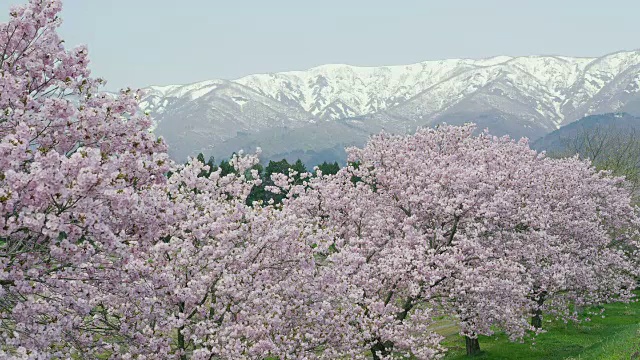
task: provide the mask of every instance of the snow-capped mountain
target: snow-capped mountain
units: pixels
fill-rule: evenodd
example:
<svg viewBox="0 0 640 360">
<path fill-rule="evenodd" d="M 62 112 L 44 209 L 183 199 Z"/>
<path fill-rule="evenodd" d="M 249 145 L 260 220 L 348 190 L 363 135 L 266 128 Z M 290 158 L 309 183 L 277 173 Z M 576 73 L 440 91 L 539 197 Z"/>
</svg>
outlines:
<svg viewBox="0 0 640 360">
<path fill-rule="evenodd" d="M 497 57 L 477 60 L 465 59 L 430 61 L 409 65 L 373 67 L 360 67 L 345 65 L 325 65 L 302 71 L 250 75 L 236 80 L 214 80 L 185 85 L 151 86 L 141 104 L 143 109 L 151 112 L 157 123 L 157 133 L 165 137 L 171 148 L 171 153 L 180 160 L 199 152 L 223 158 L 240 149 L 252 151 L 258 146 L 263 147 L 265 158 L 300 157 L 309 162 L 339 157 L 344 145 L 361 145 L 370 134 L 384 129 L 393 132 L 410 132 L 417 126 L 428 126 L 439 122 L 458 123 L 473 121 L 499 135 L 507 133 L 515 137 L 526 136 L 535 139 L 587 115 L 623 111 L 640 114 L 640 51 L 617 52 L 598 58 L 577 58 L 558 56 Z"/>
</svg>

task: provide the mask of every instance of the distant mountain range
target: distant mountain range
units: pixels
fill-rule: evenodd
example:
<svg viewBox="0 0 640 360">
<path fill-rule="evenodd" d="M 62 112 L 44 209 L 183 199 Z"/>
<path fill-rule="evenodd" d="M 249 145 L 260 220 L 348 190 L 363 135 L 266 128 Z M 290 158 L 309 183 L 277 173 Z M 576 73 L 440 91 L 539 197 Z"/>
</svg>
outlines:
<svg viewBox="0 0 640 360">
<path fill-rule="evenodd" d="M 541 151 L 546 151 L 552 155 L 568 155 L 572 150 L 577 150 L 573 141 L 577 138 L 584 138 L 585 134 L 589 134 L 594 140 L 604 140 L 608 135 L 610 139 L 615 141 L 616 137 L 620 135 L 628 136 L 640 136 L 640 117 L 631 115 L 626 113 L 607 113 L 609 114 L 590 115 L 560 128 L 538 139 L 530 144 L 531 148 Z M 595 148 L 598 144 L 592 144 Z"/>
<path fill-rule="evenodd" d="M 344 160 L 344 146 L 362 145 L 370 134 L 384 130 L 395 133 L 413 132 L 417 126 L 430 126 L 443 122 L 458 124 L 472 121 L 498 135 L 525 136 L 536 139 L 587 115 L 618 112 L 640 115 L 640 51 L 628 51 L 610 54 L 599 58 L 581 58 L 558 56 L 497 57 L 479 60 L 461 59 L 430 61 L 409 65 L 373 67 L 360 67 L 345 65 L 325 65 L 302 71 L 251 75 L 235 80 L 212 80 L 186 85 L 151 86 L 140 106 L 155 118 L 157 134 L 164 136 L 170 146 L 170 154 L 179 161 L 201 152 L 219 159 L 241 149 L 252 153 L 259 145 L 265 159 L 301 159 L 309 164 L 330 160 Z"/>
</svg>

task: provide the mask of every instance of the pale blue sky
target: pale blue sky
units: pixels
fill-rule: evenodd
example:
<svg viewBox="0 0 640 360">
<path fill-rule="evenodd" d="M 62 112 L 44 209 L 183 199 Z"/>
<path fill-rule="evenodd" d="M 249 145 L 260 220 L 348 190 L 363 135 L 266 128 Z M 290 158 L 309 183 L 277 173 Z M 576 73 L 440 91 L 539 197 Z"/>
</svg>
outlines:
<svg viewBox="0 0 640 360">
<path fill-rule="evenodd" d="M 558 54 L 573 56 L 597 56 L 616 51 L 640 48 L 640 0 L 421 0 L 269 0 L 64 0 L 62 34 L 69 45 L 84 43 L 89 45 L 94 75 L 105 77 L 111 90 L 125 86 L 142 87 L 154 84 L 180 84 L 215 78 L 231 79 L 253 73 L 304 69 L 326 63 L 344 63 L 356 65 L 384 65 L 413 63 L 425 60 L 463 57 L 476 58 L 503 55 Z M 26 0 L 0 0 L 0 20 L 5 21 L 9 4 Z"/>
</svg>

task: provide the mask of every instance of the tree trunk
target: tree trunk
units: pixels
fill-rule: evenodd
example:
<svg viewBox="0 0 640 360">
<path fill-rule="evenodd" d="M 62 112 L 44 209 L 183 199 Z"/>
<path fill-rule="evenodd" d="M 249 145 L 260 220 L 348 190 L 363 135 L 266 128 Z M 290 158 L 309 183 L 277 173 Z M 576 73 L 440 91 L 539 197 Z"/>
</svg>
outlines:
<svg viewBox="0 0 640 360">
<path fill-rule="evenodd" d="M 465 336 L 465 338 L 466 352 L 468 356 L 474 356 L 479 354 L 480 352 L 480 347 L 478 338 L 472 338 L 468 336 Z"/>
<path fill-rule="evenodd" d="M 185 351 L 186 351 L 184 333 L 183 335 L 182 331 L 185 327 L 180 327 L 179 326 L 177 335 L 178 345 L 178 349 L 181 353 L 180 358 L 180 360 L 187 360 L 187 357 Z"/>
<path fill-rule="evenodd" d="M 531 320 L 531 324 L 534 328 L 538 329 L 542 328 L 542 306 L 544 303 L 546 295 L 546 292 L 542 292 L 535 300 L 538 306 L 534 311 Z"/>
<path fill-rule="evenodd" d="M 534 312 L 533 316 L 531 318 L 531 324 L 534 328 L 538 329 L 542 328 L 542 312 L 540 309 L 536 309 Z"/>
<path fill-rule="evenodd" d="M 180 360 L 187 360 L 187 357 L 185 351 L 186 351 L 185 340 L 183 332 L 184 328 L 184 325 L 177 329 L 177 333 L 178 351 L 180 351 L 181 355 L 180 356 Z M 180 313 L 184 313 L 185 307 L 185 303 L 181 301 L 178 305 L 179 307 Z"/>
<path fill-rule="evenodd" d="M 389 341 L 383 342 L 379 340 L 376 341 L 376 342 L 370 349 L 371 352 L 374 360 L 379 360 L 383 357 L 385 357 L 391 355 L 392 350 L 393 346 L 393 343 Z"/>
<path fill-rule="evenodd" d="M 375 339 L 374 345 L 370 349 L 371 353 L 374 360 L 379 360 L 383 357 L 391 355 L 393 351 L 394 343 L 391 341 L 382 341 L 379 337 Z M 414 306 L 416 298 L 409 297 L 405 302 L 402 308 L 403 310 L 399 313 L 396 314 L 396 319 L 402 322 L 407 318 L 408 314 Z M 386 303 L 390 301 L 393 294 L 392 291 L 387 298 Z"/>
</svg>

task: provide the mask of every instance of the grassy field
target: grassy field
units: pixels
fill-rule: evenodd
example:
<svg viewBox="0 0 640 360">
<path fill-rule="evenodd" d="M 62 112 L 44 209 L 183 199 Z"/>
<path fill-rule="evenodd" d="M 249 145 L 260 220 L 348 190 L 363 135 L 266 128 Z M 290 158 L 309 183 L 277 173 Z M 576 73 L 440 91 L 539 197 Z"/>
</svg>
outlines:
<svg viewBox="0 0 640 360">
<path fill-rule="evenodd" d="M 618 303 L 606 305 L 605 318 L 595 317 L 591 321 L 580 324 L 565 324 L 561 322 L 545 322 L 543 326 L 547 332 L 538 336 L 534 343 L 530 338 L 524 343 L 511 343 L 505 336 L 501 335 L 480 338 L 480 345 L 482 353 L 472 359 L 596 359 L 600 360 L 627 359 L 640 360 L 640 302 L 630 304 Z M 449 350 L 445 360 L 471 359 L 465 355 L 464 339 L 457 335 L 457 329 L 453 326 L 443 326 L 436 330 L 446 337 L 444 344 Z"/>
</svg>

